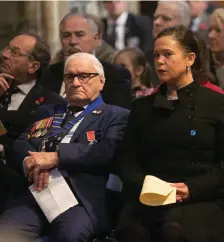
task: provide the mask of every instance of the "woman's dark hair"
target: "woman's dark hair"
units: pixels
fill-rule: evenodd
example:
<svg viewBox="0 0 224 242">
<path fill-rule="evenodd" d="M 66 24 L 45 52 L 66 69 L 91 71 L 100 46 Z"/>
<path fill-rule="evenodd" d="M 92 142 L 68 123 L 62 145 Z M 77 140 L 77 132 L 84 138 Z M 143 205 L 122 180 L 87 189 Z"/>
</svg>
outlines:
<svg viewBox="0 0 224 242">
<path fill-rule="evenodd" d="M 186 53 L 190 53 L 191 52 L 195 53 L 196 57 L 194 64 L 191 67 L 192 73 L 194 80 L 201 82 L 202 81 L 213 81 L 213 77 L 211 73 L 209 71 L 209 52 L 206 46 L 205 42 L 198 34 L 194 32 L 182 25 L 179 25 L 164 29 L 163 31 L 159 33 L 155 40 L 165 36 L 172 36 L 181 46 L 185 51 Z"/>
<path fill-rule="evenodd" d="M 121 54 L 126 52 L 131 54 L 130 55 L 131 61 L 135 69 L 136 67 L 142 66 L 144 69 L 144 71 L 141 77 L 141 84 L 145 85 L 147 87 L 152 87 L 151 79 L 152 75 L 152 69 L 150 65 L 146 59 L 144 52 L 141 49 L 137 48 L 126 48 L 118 52 L 117 56 Z"/>
</svg>

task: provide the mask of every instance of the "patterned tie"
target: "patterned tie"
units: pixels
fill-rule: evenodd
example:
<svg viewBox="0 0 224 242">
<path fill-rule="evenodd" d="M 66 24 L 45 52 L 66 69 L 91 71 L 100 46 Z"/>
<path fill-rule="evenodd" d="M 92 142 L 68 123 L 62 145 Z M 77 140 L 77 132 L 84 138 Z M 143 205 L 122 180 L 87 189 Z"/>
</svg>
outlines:
<svg viewBox="0 0 224 242">
<path fill-rule="evenodd" d="M 5 94 L 1 97 L 0 102 L 0 108 L 2 108 L 6 110 L 7 110 L 10 103 L 11 103 L 11 99 L 12 95 L 17 93 L 21 90 L 16 86 L 12 87 L 10 87 Z"/>
</svg>

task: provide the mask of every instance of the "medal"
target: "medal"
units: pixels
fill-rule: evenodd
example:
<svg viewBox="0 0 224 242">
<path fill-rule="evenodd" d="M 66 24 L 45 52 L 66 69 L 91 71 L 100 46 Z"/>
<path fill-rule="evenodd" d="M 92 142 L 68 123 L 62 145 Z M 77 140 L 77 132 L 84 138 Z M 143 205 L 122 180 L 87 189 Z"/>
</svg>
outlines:
<svg viewBox="0 0 224 242">
<path fill-rule="evenodd" d="M 44 136 L 47 132 L 47 128 L 46 128 L 42 130 L 41 135 L 42 136 Z"/>
<path fill-rule="evenodd" d="M 89 145 L 94 144 L 96 142 L 95 135 L 95 131 L 89 131 L 85 134 L 87 135 L 87 140 L 89 141 Z"/>
<path fill-rule="evenodd" d="M 35 132 L 33 136 L 36 138 L 40 137 L 41 135 L 41 130 L 37 130 L 37 132 Z"/>
</svg>

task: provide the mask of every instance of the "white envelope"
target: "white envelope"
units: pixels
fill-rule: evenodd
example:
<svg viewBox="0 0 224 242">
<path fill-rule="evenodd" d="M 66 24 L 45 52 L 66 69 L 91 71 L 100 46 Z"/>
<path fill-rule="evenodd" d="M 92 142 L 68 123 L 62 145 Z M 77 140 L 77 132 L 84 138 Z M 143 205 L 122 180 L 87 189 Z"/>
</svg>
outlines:
<svg viewBox="0 0 224 242">
<path fill-rule="evenodd" d="M 158 206 L 176 203 L 176 188 L 171 186 L 170 184 L 154 176 L 147 175 L 145 178 L 140 196 L 139 198 L 141 203 L 151 206 Z"/>
<path fill-rule="evenodd" d="M 78 202 L 73 193 L 69 187 L 63 176 L 61 175 L 60 171 L 56 168 L 50 172 L 49 181 L 48 187 L 44 189 L 40 192 L 39 193 L 34 190 L 33 186 L 32 184 L 29 188 L 36 201 L 45 215 L 49 222 L 51 222 L 62 213 L 69 209 L 70 208 L 78 204 Z"/>
</svg>

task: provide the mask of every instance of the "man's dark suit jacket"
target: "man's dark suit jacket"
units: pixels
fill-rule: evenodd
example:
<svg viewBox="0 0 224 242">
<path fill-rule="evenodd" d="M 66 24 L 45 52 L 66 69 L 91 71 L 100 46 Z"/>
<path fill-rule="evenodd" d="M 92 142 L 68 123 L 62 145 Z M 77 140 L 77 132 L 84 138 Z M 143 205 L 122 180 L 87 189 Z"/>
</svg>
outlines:
<svg viewBox="0 0 224 242">
<path fill-rule="evenodd" d="M 139 46 L 135 46 L 135 47 L 139 47 L 141 49 L 146 53 L 152 50 L 153 37 L 152 36 L 152 23 L 151 19 L 147 16 L 137 16 L 129 12 L 125 27 L 126 28 L 125 33 L 125 46 L 128 47 L 132 47 L 134 46 L 129 46 L 128 42 L 131 42 L 131 39 L 137 37 L 139 40 Z M 103 18 L 104 28 L 105 26 L 104 39 L 106 42 L 107 38 L 107 20 Z"/>
<path fill-rule="evenodd" d="M 118 106 L 125 108 L 130 109 L 132 101 L 131 94 L 131 77 L 129 72 L 125 69 L 117 65 L 114 65 L 107 62 L 101 62 L 103 66 L 105 75 L 105 83 L 104 88 L 101 94 L 103 99 L 105 103 Z M 51 65 L 43 77 L 40 81 L 43 86 L 50 90 L 54 92 L 59 93 L 62 85 L 64 68 L 64 62 L 60 62 L 55 64 Z"/>
<path fill-rule="evenodd" d="M 42 105 L 45 104 L 50 104 L 65 103 L 66 101 L 61 97 L 57 94 L 47 90 L 41 85 L 37 83 L 31 90 L 25 98 L 19 107 L 18 110 L 6 111 L 0 109 L 0 120 L 1 120 L 8 131 L 7 137 L 0 136 L 0 142 L 4 143 L 4 141 L 8 137 L 12 139 L 15 139 L 20 136 L 22 132 L 26 129 L 31 121 L 34 117 L 36 113 L 36 109 Z M 42 99 L 39 104 L 38 101 L 41 99 L 40 98 Z"/>
<path fill-rule="evenodd" d="M 61 143 L 58 148 L 59 156 L 59 167 L 67 172 L 76 195 L 86 209 L 94 224 L 99 229 L 104 229 L 107 225 L 107 218 L 105 202 L 105 188 L 109 170 L 114 158 L 117 149 L 120 143 L 127 121 L 129 115 L 129 111 L 125 109 L 103 103 L 97 110 L 101 111 L 98 113 L 90 112 L 81 122 L 73 135 L 70 143 Z M 33 138 L 29 140 L 21 139 L 16 140 L 12 146 L 11 152 L 8 157 L 9 162 L 18 172 L 23 173 L 23 160 L 28 155 L 28 151 L 38 151 L 41 141 L 44 137 L 42 138 Z M 55 110 L 59 106 L 53 105 L 44 107 L 41 107 L 38 114 L 39 120 L 49 117 L 54 116 Z M 95 134 L 97 142 L 92 144 L 87 140 L 87 131 L 95 131 Z M 66 105 L 62 108 L 66 111 Z"/>
<path fill-rule="evenodd" d="M 224 142 L 224 95 L 202 86 L 194 82 L 177 91 L 179 100 L 173 103 L 166 99 L 166 87 L 164 84 L 159 88 L 158 92 L 150 96 L 139 99 L 134 102 L 127 128 L 123 138 L 123 143 L 117 164 L 124 185 L 127 202 L 133 201 L 134 204 L 139 204 L 139 197 L 145 176 L 148 175 L 153 175 L 168 182 L 183 182 L 188 186 L 190 194 L 190 198 L 185 202 L 167 207 L 167 214 L 164 208 L 164 220 L 168 219 L 171 222 L 178 222 L 179 215 L 182 222 L 185 223 L 186 229 L 192 236 L 196 232 L 208 235 L 212 230 L 221 227 L 217 224 L 222 224 L 223 229 L 224 217 Z M 214 213 L 216 215 L 212 221 L 210 215 Z"/>
</svg>

